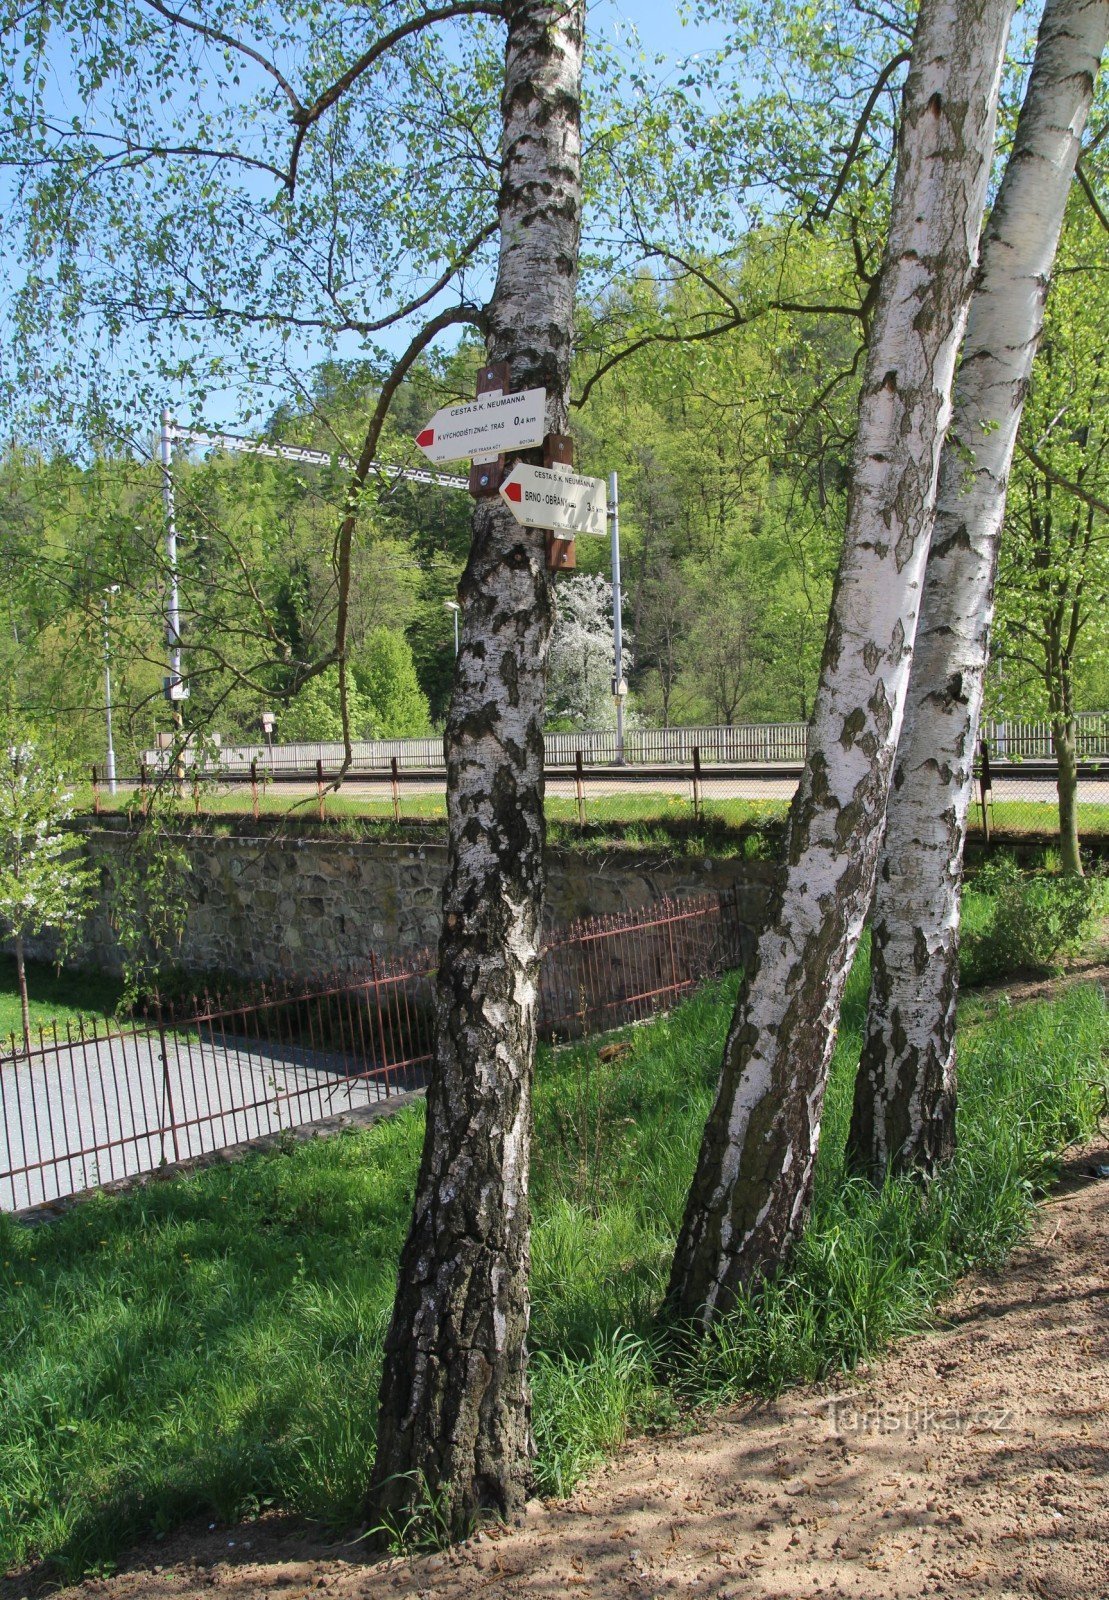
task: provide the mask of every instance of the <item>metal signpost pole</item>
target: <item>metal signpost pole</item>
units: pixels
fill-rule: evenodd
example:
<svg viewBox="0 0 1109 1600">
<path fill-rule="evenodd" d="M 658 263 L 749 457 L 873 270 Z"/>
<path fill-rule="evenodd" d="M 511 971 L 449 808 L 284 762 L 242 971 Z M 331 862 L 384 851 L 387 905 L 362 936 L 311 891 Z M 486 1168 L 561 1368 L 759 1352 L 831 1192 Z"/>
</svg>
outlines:
<svg viewBox="0 0 1109 1600">
<path fill-rule="evenodd" d="M 172 474 L 172 458 L 174 429 L 170 413 L 167 409 L 162 412 L 160 438 L 160 458 L 162 469 L 163 493 L 166 527 L 166 557 L 168 572 L 167 620 L 166 635 L 168 654 L 169 675 L 166 681 L 166 693 L 172 708 L 172 718 L 175 734 L 179 735 L 183 724 L 181 705 L 182 692 L 180 623 L 174 490 Z M 178 750 L 176 759 L 180 770 L 183 762 L 183 752 Z"/>
<path fill-rule="evenodd" d="M 109 618 L 110 595 L 118 591 L 119 585 L 114 585 L 104 591 L 102 603 L 103 609 L 103 641 L 106 727 L 107 737 L 106 770 L 109 792 L 113 796 L 117 793 L 116 764 L 113 740 Z"/>
<path fill-rule="evenodd" d="M 622 653 L 621 580 L 620 555 L 618 474 L 614 471 L 608 475 L 609 503 L 608 512 L 611 528 L 611 553 L 613 612 L 614 668 L 613 691 L 616 704 L 616 736 L 617 746 L 616 765 L 625 764 L 624 741 L 624 699 L 626 691 L 623 674 Z"/>
</svg>

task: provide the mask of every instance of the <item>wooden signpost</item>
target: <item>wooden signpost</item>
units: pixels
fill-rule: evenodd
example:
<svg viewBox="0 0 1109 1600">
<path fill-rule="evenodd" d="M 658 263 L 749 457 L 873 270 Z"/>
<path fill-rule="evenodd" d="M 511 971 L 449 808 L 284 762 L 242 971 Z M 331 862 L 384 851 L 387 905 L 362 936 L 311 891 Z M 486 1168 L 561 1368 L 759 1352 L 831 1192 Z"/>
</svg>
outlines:
<svg viewBox="0 0 1109 1600">
<path fill-rule="evenodd" d="M 477 499 L 499 493 L 520 525 L 546 530 L 547 562 L 550 570 L 567 570 L 576 567 L 574 536 L 578 532 L 602 535 L 606 528 L 607 504 L 604 480 L 573 474 L 573 442 L 567 435 L 545 434 L 546 390 L 536 389 L 510 394 L 508 363 L 492 363 L 479 370 L 474 402 L 438 410 L 414 441 L 433 462 L 440 463 L 471 457 L 468 492 Z M 538 447 L 544 447 L 543 467 L 517 462 L 505 477 L 504 453 Z"/>
</svg>

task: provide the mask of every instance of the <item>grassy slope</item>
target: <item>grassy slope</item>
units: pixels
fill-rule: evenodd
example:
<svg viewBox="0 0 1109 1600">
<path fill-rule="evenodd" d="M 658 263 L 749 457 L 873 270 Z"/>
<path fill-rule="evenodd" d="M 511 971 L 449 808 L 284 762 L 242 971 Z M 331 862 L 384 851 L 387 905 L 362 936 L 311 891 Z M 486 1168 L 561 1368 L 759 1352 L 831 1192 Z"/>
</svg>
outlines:
<svg viewBox="0 0 1109 1600">
<path fill-rule="evenodd" d="M 56 973 L 53 967 L 29 962 L 27 970 L 32 1029 L 47 1028 L 53 1023 L 77 1022 L 82 1017 L 111 1015 L 120 995 L 120 983 L 101 974 L 70 971 Z M 14 958 L 0 954 L 0 1041 L 6 1041 L 11 1033 L 20 1034 L 22 1027 L 20 1006 Z"/>
<path fill-rule="evenodd" d="M 587 768 L 584 789 L 586 818 L 589 827 L 687 823 L 693 819 L 691 794 L 636 788 L 614 793 L 607 792 L 603 782 L 592 787 Z M 724 793 L 728 780 L 714 779 L 711 767 L 705 768 L 703 815 L 729 829 L 741 829 L 758 822 L 785 820 L 787 801 L 731 799 Z M 995 832 L 1051 835 L 1058 832 L 1058 808 L 1055 800 L 1030 799 L 991 801 L 991 825 Z M 325 796 L 325 815 L 333 820 L 362 818 L 388 824 L 395 815 L 387 784 L 381 784 L 374 792 L 342 790 Z M 286 785 L 276 784 L 259 792 L 259 814 L 309 819 L 318 816 L 318 800 L 308 785 L 297 785 L 295 795 Z M 243 818 L 252 815 L 249 786 L 240 785 L 201 794 L 201 815 L 205 818 Z M 445 794 L 406 791 L 402 777 L 400 791 L 400 820 L 446 821 Z M 547 822 L 570 842 L 578 834 L 578 806 L 573 797 L 549 795 L 546 804 Z M 1085 801 L 1078 806 L 1080 833 L 1091 836 L 1109 834 L 1109 804 Z M 122 791 L 113 798 L 102 792 L 100 800 L 102 811 L 121 811 L 133 804 L 133 791 Z M 93 803 L 91 785 L 77 786 L 75 792 L 79 809 L 91 811 Z M 981 822 L 977 804 L 972 806 L 967 825 L 972 835 L 980 832 Z M 195 816 L 194 800 L 187 794 L 180 802 L 181 816 L 187 820 Z"/>
<path fill-rule="evenodd" d="M 423 1112 L 419 1107 L 375 1127 L 85 1205 L 58 1223 L 31 1231 L 0 1219 L 0 1569 L 44 1553 L 72 1574 L 106 1562 L 138 1533 L 167 1528 L 192 1513 L 231 1519 L 273 1503 L 338 1524 L 356 1521 L 372 1450 L 379 1353 L 418 1160 Z M 591 1045 L 540 1057 L 535 1180 L 533 1367 L 539 1486 L 562 1493 L 630 1428 L 672 1417 L 678 1404 L 717 1399 L 751 1386 L 770 1389 L 841 1367 L 927 1320 L 936 1299 L 967 1265 L 998 1260 L 1023 1230 L 1052 1152 L 1091 1129 L 1109 1034 L 1105 1002 L 1095 990 L 1073 991 L 1055 1003 L 963 1016 L 961 1154 L 950 1174 L 926 1197 L 907 1184 L 876 1194 L 842 1180 L 841 1153 L 865 995 L 865 972 L 858 966 L 851 982 L 828 1107 L 812 1226 L 787 1275 L 729 1320 L 706 1351 L 677 1361 L 671 1386 L 659 1384 L 654 1317 L 718 1060 L 735 984 L 701 994 L 671 1016 L 629 1033 L 630 1053 L 603 1067 Z"/>
</svg>

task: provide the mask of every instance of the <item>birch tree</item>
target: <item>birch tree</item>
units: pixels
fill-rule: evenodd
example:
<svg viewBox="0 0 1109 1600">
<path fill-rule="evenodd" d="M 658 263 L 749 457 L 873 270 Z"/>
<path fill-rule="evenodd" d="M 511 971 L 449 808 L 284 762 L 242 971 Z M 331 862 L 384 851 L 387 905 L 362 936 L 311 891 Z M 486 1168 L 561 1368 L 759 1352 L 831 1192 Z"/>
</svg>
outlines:
<svg viewBox="0 0 1109 1600">
<path fill-rule="evenodd" d="M 1034 707 L 1049 718 L 1057 771 L 1060 861 L 1064 872 L 1081 876 L 1078 793 L 1079 730 L 1077 720 L 1088 670 L 1109 643 L 1109 409 L 1104 361 L 1104 286 L 1109 268 L 1109 220 L 1100 207 L 1093 184 L 1109 170 L 1093 149 L 1079 161 L 1080 184 L 1073 187 L 1044 318 L 1044 330 L 1018 436 L 999 563 L 993 654 L 1006 671 L 1003 700 Z"/>
<path fill-rule="evenodd" d="M 1014 447 L 1043 320 L 1045 297 L 1097 70 L 1109 33 L 1109 0 L 1048 0 L 1014 145 L 983 240 L 980 270 L 955 390 L 952 427 L 942 457 L 935 519 L 905 717 L 898 750 L 872 916 L 871 986 L 865 1045 L 856 1085 L 849 1148 L 853 1163 L 879 1181 L 888 1170 L 933 1169 L 954 1150 L 956 1077 L 955 1030 L 962 861 L 992 616 L 999 543 Z"/>
<path fill-rule="evenodd" d="M 707 1125 L 672 1268 L 668 1301 L 672 1313 L 705 1323 L 727 1309 L 740 1286 L 778 1263 L 803 1227 L 809 1206 L 825 1086 L 843 988 L 872 893 L 881 829 L 903 710 L 956 355 L 965 324 L 992 151 L 998 87 L 1012 7 L 1008 0 L 925 0 L 918 14 L 903 101 L 892 211 L 862 390 L 846 532 L 810 733 L 810 754 L 791 813 L 784 886 L 761 939 L 728 1034 L 719 1089 Z"/>
<path fill-rule="evenodd" d="M 431 1497 L 441 1518 L 458 1530 L 483 1510 L 507 1516 L 521 1507 L 528 1491 L 531 1438 L 527 1373 L 530 1120 L 543 885 L 543 732 L 547 659 L 553 616 L 552 579 L 546 567 L 544 536 L 518 525 L 497 499 L 479 502 L 473 514 L 471 554 L 461 583 L 461 645 L 446 732 L 449 851 L 438 968 L 434 1065 L 427 1097 L 426 1134 L 411 1228 L 401 1258 L 396 1302 L 385 1348 L 373 1493 L 378 1515 L 409 1514 Z M 508 362 L 513 388 L 545 387 L 549 431 L 565 432 L 581 209 L 580 93 L 584 26 L 584 0 L 509 0 L 503 109 L 499 271 L 487 315 L 489 362 Z"/>
</svg>

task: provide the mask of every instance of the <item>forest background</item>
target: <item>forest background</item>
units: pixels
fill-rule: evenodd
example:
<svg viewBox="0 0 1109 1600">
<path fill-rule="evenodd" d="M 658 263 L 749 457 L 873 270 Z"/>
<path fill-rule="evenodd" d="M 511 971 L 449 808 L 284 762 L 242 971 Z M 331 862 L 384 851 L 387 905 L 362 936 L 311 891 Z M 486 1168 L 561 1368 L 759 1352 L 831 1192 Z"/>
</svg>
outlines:
<svg viewBox="0 0 1109 1600">
<path fill-rule="evenodd" d="M 579 470 L 620 476 L 630 717 L 646 725 L 808 720 L 844 520 L 857 391 L 886 217 L 904 22 L 896 11 L 860 24 L 865 8 L 830 4 L 800 14 L 785 6 L 750 15 L 731 7 L 731 45 L 680 65 L 638 53 L 633 68 L 594 65 L 609 161 L 593 202 L 628 161 L 619 109 L 633 128 L 635 160 L 655 174 L 621 210 L 624 248 L 595 251 L 592 290 L 579 304 L 574 426 Z M 170 721 L 163 690 L 168 579 L 154 399 L 166 357 L 145 364 L 127 414 L 71 387 L 61 410 L 47 382 L 21 406 L 19 360 L 10 359 L 2 384 L 10 423 L 0 465 L 0 702 L 38 728 L 73 766 L 103 759 L 104 652 L 109 649 L 120 772 L 130 771 Z M 187 726 L 257 743 L 263 709 L 278 713 L 277 740 L 341 737 L 337 669 L 312 674 L 335 637 L 335 531 L 349 486 L 349 457 L 386 380 L 393 353 L 372 346 L 348 358 L 336 349 L 284 384 L 287 396 L 238 431 L 331 454 L 328 469 L 185 447 L 175 465 Z M 1009 716 L 1060 716 L 1109 705 L 1109 449 L 1102 335 L 1109 268 L 1107 98 L 1103 87 L 1069 208 L 1010 490 L 987 709 Z M 409 482 L 369 478 L 352 549 L 348 649 L 353 737 L 418 735 L 443 724 L 453 668 L 452 602 L 469 547 L 469 497 Z M 578 539 L 578 576 L 561 578 L 548 707 L 551 727 L 605 727 L 613 718 L 608 540 Z M 470 330 L 419 357 L 396 393 L 376 453 L 384 462 L 420 464 L 411 440 L 438 406 L 472 396 L 482 341 Z M 1005 97 L 1009 127 L 1023 84 L 1028 43 L 1017 30 Z M 26 343 L 38 314 L 17 276 L 10 302 Z M 744 207 L 734 214 L 735 152 L 748 149 Z M 40 249 L 65 258 L 39 197 Z M 772 201 L 751 201 L 758 162 L 772 170 Z M 131 317 L 174 329 L 172 307 L 156 319 L 133 303 Z M 701 248 L 679 244 L 683 206 Z M 736 78 L 736 41 L 746 37 L 746 74 Z M 8 135 L 6 167 L 24 166 Z M 203 427 L 198 409 L 177 421 Z"/>
</svg>

